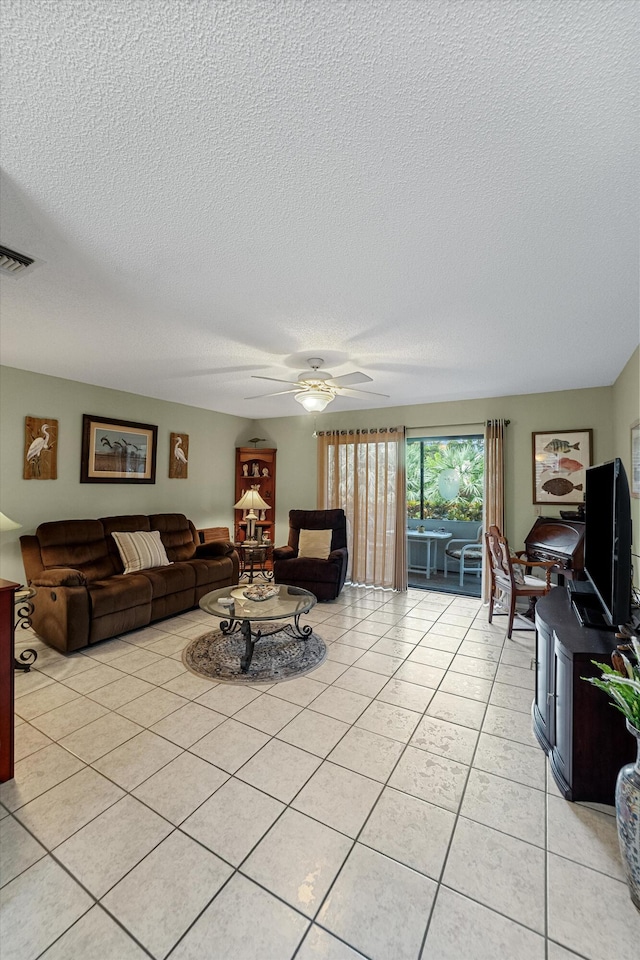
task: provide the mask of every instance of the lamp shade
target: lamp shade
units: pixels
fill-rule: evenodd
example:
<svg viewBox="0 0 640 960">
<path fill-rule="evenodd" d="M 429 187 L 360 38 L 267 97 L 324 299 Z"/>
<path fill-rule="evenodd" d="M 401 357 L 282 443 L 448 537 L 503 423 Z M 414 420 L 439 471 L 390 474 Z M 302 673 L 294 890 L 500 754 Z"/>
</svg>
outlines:
<svg viewBox="0 0 640 960">
<path fill-rule="evenodd" d="M 328 390 L 312 390 L 314 389 L 301 392 L 295 395 L 295 400 L 298 402 L 309 412 L 315 413 L 322 412 L 325 408 L 334 398 L 334 394 Z"/>
<path fill-rule="evenodd" d="M 2 513 L 0 511 L 0 532 L 3 532 L 16 529 L 21 528 L 22 525 L 12 520 Z"/>
<path fill-rule="evenodd" d="M 257 490 L 251 489 L 244 493 L 238 502 L 234 504 L 234 508 L 237 509 L 248 510 L 259 509 L 263 510 L 270 509 L 270 507 L 259 494 Z"/>
</svg>

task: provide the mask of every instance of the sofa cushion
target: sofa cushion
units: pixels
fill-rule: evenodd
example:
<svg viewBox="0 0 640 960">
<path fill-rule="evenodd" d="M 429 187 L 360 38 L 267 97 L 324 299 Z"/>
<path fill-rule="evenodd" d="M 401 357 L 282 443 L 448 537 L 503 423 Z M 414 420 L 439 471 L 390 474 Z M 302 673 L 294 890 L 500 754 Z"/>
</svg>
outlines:
<svg viewBox="0 0 640 960">
<path fill-rule="evenodd" d="M 144 570 L 139 575 L 147 578 L 151 585 L 153 599 L 188 590 L 194 590 L 196 582 L 196 574 L 192 565 L 188 563 L 175 562 L 168 566 Z"/>
<path fill-rule="evenodd" d="M 193 525 L 183 514 L 161 514 L 149 516 L 150 529 L 159 531 L 170 562 L 191 560 L 194 556 L 199 540 Z"/>
<path fill-rule="evenodd" d="M 277 583 L 291 583 L 302 586 L 315 581 L 333 583 L 340 579 L 342 567 L 341 561 L 320 563 L 314 558 L 297 558 L 280 562 L 282 566 L 277 565 L 275 571 L 275 579 Z M 304 586 L 308 589 L 314 589 Z"/>
<path fill-rule="evenodd" d="M 313 558 L 326 560 L 330 552 L 332 533 L 331 529 L 312 530 L 306 529 L 299 530 L 298 552 L 298 556 L 302 558 Z"/>
<path fill-rule="evenodd" d="M 231 579 L 233 574 L 233 566 L 231 558 L 225 559 L 221 556 L 209 558 L 203 557 L 187 562 L 193 569 L 195 574 L 197 587 L 210 585 L 210 589 L 214 589 L 218 581 Z"/>
<path fill-rule="evenodd" d="M 122 560 L 125 574 L 139 571 L 156 567 L 168 566 L 170 563 L 158 531 L 141 531 L 131 532 L 113 531 L 112 536 L 116 543 Z"/>
<path fill-rule="evenodd" d="M 31 580 L 31 584 L 36 587 L 41 586 L 45 587 L 68 586 L 86 586 L 87 582 L 86 577 L 79 571 L 72 568 L 60 567 L 55 568 L 50 568 L 42 572 L 40 576 Z"/>
<path fill-rule="evenodd" d="M 234 545 L 229 541 L 217 540 L 199 544 L 196 548 L 196 552 L 195 556 L 192 560 L 221 558 L 232 555 L 235 550 Z"/>
<path fill-rule="evenodd" d="M 107 616 L 116 612 L 140 605 L 150 604 L 152 597 L 151 585 L 143 574 L 125 574 L 112 576 L 107 579 L 90 582 L 88 586 L 91 608 L 92 619 Z"/>
<path fill-rule="evenodd" d="M 36 531 L 44 568 L 55 567 L 68 567 L 80 571 L 88 581 L 100 580 L 113 575 L 118 570 L 109 554 L 103 524 L 98 520 L 67 520 L 40 524 Z"/>
</svg>

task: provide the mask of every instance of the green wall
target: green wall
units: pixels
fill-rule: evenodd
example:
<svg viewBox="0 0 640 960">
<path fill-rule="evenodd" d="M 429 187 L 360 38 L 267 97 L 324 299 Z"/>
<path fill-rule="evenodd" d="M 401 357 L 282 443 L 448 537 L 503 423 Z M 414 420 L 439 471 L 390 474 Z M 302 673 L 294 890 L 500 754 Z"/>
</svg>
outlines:
<svg viewBox="0 0 640 960">
<path fill-rule="evenodd" d="M 22 529 L 3 533 L 0 540 L 0 576 L 23 583 L 24 574 L 18 540 L 21 534 L 34 532 L 39 523 L 58 519 L 85 518 L 136 513 L 179 512 L 186 514 L 197 526 L 233 526 L 235 448 L 254 435 L 251 420 L 15 369 L 2 366 L 0 373 L 1 430 L 0 435 L 0 511 L 22 525 Z M 79 483 L 82 434 L 82 417 L 84 413 L 158 425 L 156 484 L 95 484 Z M 58 480 L 22 480 L 23 467 L 25 416 L 57 419 L 59 423 Z M 170 432 L 189 434 L 189 479 L 168 479 Z"/>
<path fill-rule="evenodd" d="M 0 511 L 22 524 L 22 530 L 3 533 L 0 548 L 0 576 L 22 582 L 24 576 L 17 540 L 20 534 L 32 532 L 40 522 L 57 519 L 107 516 L 120 513 L 183 512 L 198 526 L 232 526 L 235 447 L 246 443 L 253 434 L 266 438 L 265 446 L 277 447 L 277 481 L 276 542 L 285 543 L 289 508 L 313 509 L 316 505 L 316 443 L 313 430 L 394 425 L 443 431 L 477 425 L 490 418 L 509 418 L 506 445 L 506 530 L 514 549 L 519 549 L 538 512 L 558 516 L 558 508 L 532 505 L 531 432 L 591 428 L 594 432 L 594 464 L 620 455 L 630 475 L 630 426 L 640 418 L 640 351 L 636 350 L 613 387 L 513 396 L 347 412 L 328 411 L 316 417 L 308 414 L 256 421 L 4 367 L 0 376 L 1 429 L 0 436 Z M 79 479 L 83 412 L 159 425 L 156 485 L 80 484 Z M 24 416 L 56 418 L 59 422 L 58 481 L 23 481 Z M 189 480 L 168 480 L 169 433 L 182 431 L 190 435 Z M 640 553 L 640 499 L 632 501 L 635 553 Z M 640 584 L 640 562 L 636 562 L 635 583 Z"/>
<path fill-rule="evenodd" d="M 292 507 L 306 509 L 316 507 L 316 442 L 312 435 L 315 425 L 318 430 L 399 425 L 411 428 L 440 428 L 445 436 L 449 430 L 464 425 L 477 425 L 488 419 L 505 418 L 511 421 L 506 432 L 506 531 L 514 550 L 520 548 L 537 515 L 559 516 L 559 507 L 535 506 L 532 502 L 532 432 L 593 428 L 593 462 L 598 463 L 621 455 L 629 467 L 629 424 L 638 417 L 638 350 L 614 386 L 558 392 L 512 396 L 348 412 L 331 412 L 330 408 L 322 414 L 270 419 L 259 422 L 259 434 L 268 438 L 268 444 L 278 447 L 278 494 L 276 520 L 280 531 L 287 529 L 287 510 Z M 634 500 L 635 517 L 634 532 L 636 546 L 640 529 L 638 517 L 638 501 Z"/>
</svg>

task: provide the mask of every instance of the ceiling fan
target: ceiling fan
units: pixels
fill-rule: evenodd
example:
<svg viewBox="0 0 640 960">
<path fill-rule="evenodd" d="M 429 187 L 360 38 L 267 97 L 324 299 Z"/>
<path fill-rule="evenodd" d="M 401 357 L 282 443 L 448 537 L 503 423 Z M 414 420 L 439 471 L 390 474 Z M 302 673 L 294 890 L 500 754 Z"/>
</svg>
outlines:
<svg viewBox="0 0 640 960">
<path fill-rule="evenodd" d="M 354 397 L 358 394 L 385 397 L 389 396 L 371 391 L 353 390 L 353 385 L 368 382 L 372 382 L 372 378 L 361 372 L 355 372 L 337 377 L 333 377 L 329 372 L 319 370 L 324 362 L 322 358 L 312 357 L 307 360 L 311 372 L 302 371 L 294 382 L 275 378 L 253 375 L 253 378 L 288 384 L 291 388 L 244 399 L 257 399 L 291 393 L 295 395 L 294 399 L 301 404 L 308 412 L 317 413 L 323 411 L 328 404 L 338 396 Z"/>
</svg>

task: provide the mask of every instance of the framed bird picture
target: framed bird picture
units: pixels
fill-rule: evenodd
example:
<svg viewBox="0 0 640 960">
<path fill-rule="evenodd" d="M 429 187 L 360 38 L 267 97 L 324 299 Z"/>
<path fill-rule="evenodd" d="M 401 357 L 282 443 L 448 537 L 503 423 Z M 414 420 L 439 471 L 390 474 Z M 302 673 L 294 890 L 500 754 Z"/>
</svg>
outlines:
<svg viewBox="0 0 640 960">
<path fill-rule="evenodd" d="M 169 479 L 188 479 L 189 438 L 188 435 L 184 433 L 170 433 L 170 440 Z"/>
<path fill-rule="evenodd" d="M 157 435 L 157 426 L 84 414 L 83 419 L 83 435 L 81 465 L 81 482 L 90 483 L 155 483 Z"/>
<path fill-rule="evenodd" d="M 57 479 L 58 420 L 50 418 L 38 418 L 25 416 L 25 436 L 23 478 L 44 480 Z"/>
<path fill-rule="evenodd" d="M 533 504 L 582 504 L 584 500 L 586 470 L 592 463 L 592 428 L 581 430 L 562 430 L 550 432 L 534 432 L 532 436 L 533 458 Z"/>
</svg>

